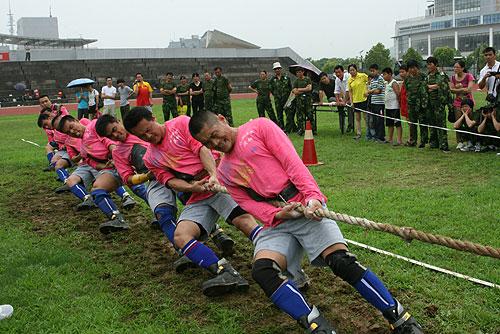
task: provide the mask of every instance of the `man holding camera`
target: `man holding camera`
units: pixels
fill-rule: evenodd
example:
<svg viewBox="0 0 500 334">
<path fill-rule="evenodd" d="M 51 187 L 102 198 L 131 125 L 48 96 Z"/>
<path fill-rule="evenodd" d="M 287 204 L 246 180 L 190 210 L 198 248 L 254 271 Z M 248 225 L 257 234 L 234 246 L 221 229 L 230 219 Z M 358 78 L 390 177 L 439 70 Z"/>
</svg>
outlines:
<svg viewBox="0 0 500 334">
<path fill-rule="evenodd" d="M 487 63 L 481 71 L 478 83 L 479 89 L 484 89 L 486 86 L 488 96 L 487 94 L 486 100 L 491 103 L 495 103 L 497 94 L 497 87 L 500 80 L 500 62 L 496 60 L 496 50 L 492 47 L 488 47 L 484 49 L 483 54 Z"/>
</svg>

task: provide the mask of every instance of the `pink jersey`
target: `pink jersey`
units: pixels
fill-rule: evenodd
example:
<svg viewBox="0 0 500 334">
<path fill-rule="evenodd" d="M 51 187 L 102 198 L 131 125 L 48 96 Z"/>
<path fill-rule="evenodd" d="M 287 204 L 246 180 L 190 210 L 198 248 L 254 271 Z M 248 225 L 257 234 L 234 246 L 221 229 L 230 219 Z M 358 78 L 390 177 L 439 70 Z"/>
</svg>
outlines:
<svg viewBox="0 0 500 334">
<path fill-rule="evenodd" d="M 176 176 L 169 170 L 174 170 L 178 172 L 191 175 L 195 175 L 203 171 L 204 167 L 199 156 L 202 145 L 192 137 L 188 129 L 189 117 L 185 116 L 180 116 L 165 122 L 165 127 L 166 133 L 161 143 L 157 144 L 150 144 L 149 148 L 144 156 L 144 161 L 147 168 L 156 176 L 157 180 L 165 184 Z M 194 203 L 213 196 L 211 192 L 193 193 L 187 204 Z"/>
<path fill-rule="evenodd" d="M 128 134 L 125 142 L 117 142 L 117 146 L 112 152 L 113 161 L 116 168 L 122 179 L 124 184 L 128 184 L 128 179 L 136 173 L 135 169 L 131 162 L 131 153 L 133 148 L 136 143 L 146 148 L 150 147 L 148 143 L 131 134 Z"/>
<path fill-rule="evenodd" d="M 80 138 L 75 138 L 68 135 L 66 139 L 65 145 L 68 155 L 69 155 L 71 159 L 80 154 L 81 147 L 82 143 L 82 139 Z M 85 118 L 83 118 L 79 121 L 83 126 L 88 126 L 90 122 L 91 121 Z"/>
<path fill-rule="evenodd" d="M 105 162 L 109 160 L 109 153 L 110 155 L 109 147 L 117 143 L 105 137 L 102 137 L 98 135 L 95 129 L 97 119 L 92 121 L 88 124 L 82 138 L 82 143 L 80 153 L 83 159 L 83 162 L 96 169 L 97 164 Z"/>
<path fill-rule="evenodd" d="M 244 188 L 250 188 L 265 198 L 274 198 L 292 182 L 300 192 L 288 201 L 293 202 L 300 202 L 305 205 L 312 199 L 316 199 L 322 202 L 326 202 L 326 198 L 321 192 L 314 178 L 298 156 L 293 145 L 284 132 L 271 121 L 265 118 L 258 118 L 239 127 L 235 143 L 231 152 L 224 155 L 218 169 L 218 177 L 221 183 L 226 186 L 231 196 L 241 207 L 259 220 L 267 227 L 275 226 L 283 222 L 275 219 L 275 214 L 281 210 L 265 201 L 259 202 L 252 199 Z"/>
<path fill-rule="evenodd" d="M 52 130 L 54 131 L 53 140 L 58 144 L 58 148 L 61 149 L 65 147 L 65 144 L 69 136 L 63 133 L 56 130 Z"/>
<path fill-rule="evenodd" d="M 43 130 L 46 134 L 48 140 L 48 144 L 49 143 L 54 141 L 54 130 L 50 129 L 46 129 L 44 128 Z"/>
<path fill-rule="evenodd" d="M 55 104 L 52 104 L 51 107 L 52 113 L 51 111 L 51 116 L 53 117 L 57 116 L 57 115 L 59 111 L 58 109 L 59 105 Z M 62 116 L 70 115 L 69 114 L 69 113 L 65 107 L 61 105 L 59 109 Z"/>
</svg>

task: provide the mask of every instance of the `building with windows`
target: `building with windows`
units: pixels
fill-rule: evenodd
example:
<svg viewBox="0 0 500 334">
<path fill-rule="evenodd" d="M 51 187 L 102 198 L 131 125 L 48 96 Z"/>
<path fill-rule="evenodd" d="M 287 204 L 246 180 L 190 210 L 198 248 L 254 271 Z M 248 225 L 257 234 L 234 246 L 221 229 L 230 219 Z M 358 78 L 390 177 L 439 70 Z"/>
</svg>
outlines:
<svg viewBox="0 0 500 334">
<path fill-rule="evenodd" d="M 475 50 L 478 46 L 487 45 L 500 49 L 500 0 L 434 0 L 426 9 L 425 16 L 396 21 L 394 43 L 396 58 L 401 59 L 403 54 L 411 47 L 418 51 L 424 57 L 431 55 L 435 48 L 446 46 L 459 50 L 462 55 L 467 55 Z"/>
</svg>

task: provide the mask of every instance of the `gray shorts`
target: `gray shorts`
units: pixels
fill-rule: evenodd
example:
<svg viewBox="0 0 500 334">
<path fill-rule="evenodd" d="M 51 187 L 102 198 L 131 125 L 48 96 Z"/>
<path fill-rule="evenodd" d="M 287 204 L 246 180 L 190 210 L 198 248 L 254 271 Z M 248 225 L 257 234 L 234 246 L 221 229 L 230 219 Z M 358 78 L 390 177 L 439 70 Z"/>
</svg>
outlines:
<svg viewBox="0 0 500 334">
<path fill-rule="evenodd" d="M 227 194 L 218 193 L 209 198 L 186 206 L 185 206 L 178 219 L 178 223 L 184 220 L 194 221 L 203 228 L 207 235 L 213 231 L 219 217 L 221 217 L 227 220 L 232 211 L 238 206 L 234 200 Z"/>
<path fill-rule="evenodd" d="M 111 174 L 115 179 L 118 182 L 119 186 L 122 185 L 122 181 L 116 169 L 106 169 L 98 171 L 94 168 L 90 166 L 85 164 L 86 165 L 81 165 L 77 167 L 71 175 L 75 175 L 81 178 L 85 186 L 86 187 L 90 187 L 93 183 L 100 175 L 107 174 Z"/>
<path fill-rule="evenodd" d="M 69 167 L 70 167 L 74 164 L 73 163 L 69 155 L 66 150 L 58 150 L 54 155 L 54 157 L 60 157 L 60 158 L 65 160 L 69 163 Z"/>
<path fill-rule="evenodd" d="M 304 250 L 312 264 L 318 266 L 324 266 L 326 265 L 320 255 L 325 249 L 334 244 L 341 243 L 346 244 L 341 232 L 334 220 L 324 218 L 320 221 L 310 220 L 305 217 L 293 220 L 288 220 L 275 227 L 264 229 L 256 238 L 255 243 L 254 256 L 261 250 L 268 250 L 280 253 L 286 257 L 288 266 L 295 269 L 298 263 L 291 263 L 297 261 L 300 257 L 297 255 L 300 250 Z"/>
<path fill-rule="evenodd" d="M 153 212 L 158 206 L 162 204 L 166 204 L 171 206 L 176 207 L 176 198 L 174 192 L 170 189 L 169 189 L 159 182 L 155 180 L 153 180 L 148 183 L 147 188 L 147 197 L 148 203 Z"/>
<path fill-rule="evenodd" d="M 115 108 L 116 110 L 115 104 L 111 104 L 113 105 L 104 105 L 102 110 L 102 114 L 104 115 L 108 114 L 114 117 L 116 116 L 116 113 Z"/>
</svg>

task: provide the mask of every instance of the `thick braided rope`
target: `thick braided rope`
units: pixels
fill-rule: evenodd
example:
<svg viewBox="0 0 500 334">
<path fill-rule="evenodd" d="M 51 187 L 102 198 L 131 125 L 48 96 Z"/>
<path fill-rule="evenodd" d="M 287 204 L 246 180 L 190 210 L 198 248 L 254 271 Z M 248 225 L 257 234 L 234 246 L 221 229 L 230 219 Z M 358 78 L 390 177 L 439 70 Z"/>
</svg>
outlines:
<svg viewBox="0 0 500 334">
<path fill-rule="evenodd" d="M 392 234 L 400 237 L 409 242 L 413 240 L 418 240 L 424 242 L 443 246 L 454 249 L 474 253 L 483 256 L 487 256 L 500 259 L 500 249 L 471 242 L 453 239 L 452 238 L 423 232 L 410 227 L 400 227 L 388 224 L 378 223 L 369 220 L 365 218 L 354 217 L 344 214 L 338 213 L 324 209 L 319 209 L 315 212 L 319 217 L 323 217 L 353 225 L 361 226 L 367 229 L 375 230 Z M 227 188 L 217 185 L 212 188 L 214 192 L 227 193 Z M 295 209 L 300 212 L 304 212 L 304 207 L 302 206 Z M 279 205 L 283 206 L 287 204 L 281 202 Z"/>
</svg>

